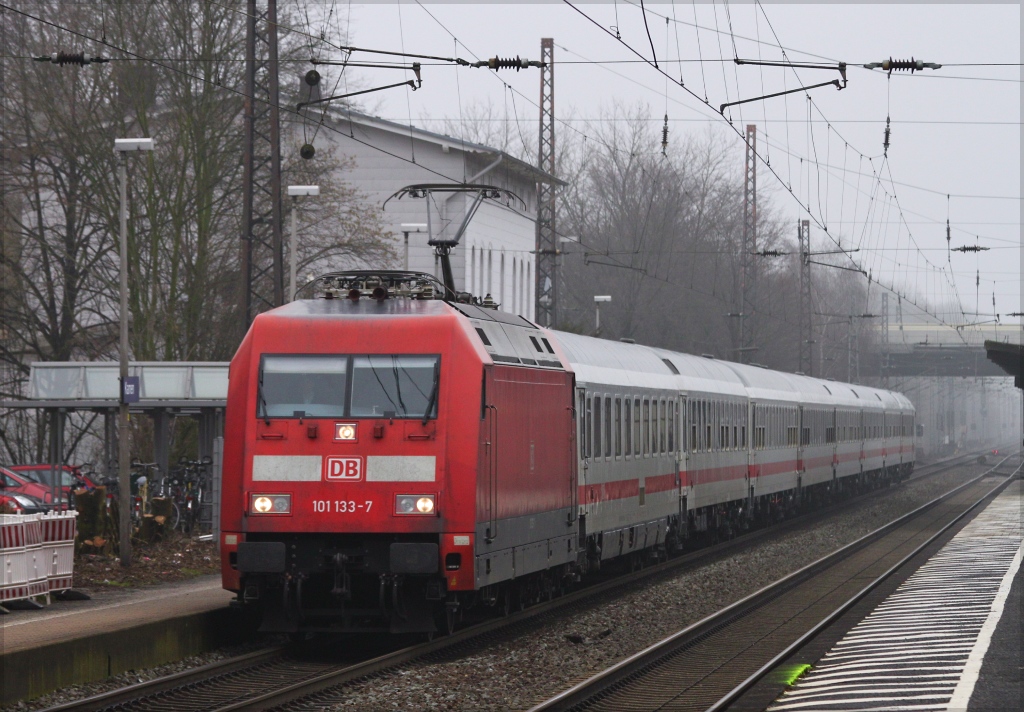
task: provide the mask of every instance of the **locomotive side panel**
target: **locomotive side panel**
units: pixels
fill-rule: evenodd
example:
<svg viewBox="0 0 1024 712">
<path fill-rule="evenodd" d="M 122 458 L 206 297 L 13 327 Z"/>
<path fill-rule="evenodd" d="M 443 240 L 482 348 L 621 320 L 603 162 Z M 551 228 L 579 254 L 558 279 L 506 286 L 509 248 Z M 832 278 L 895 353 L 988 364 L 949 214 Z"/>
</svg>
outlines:
<svg viewBox="0 0 1024 712">
<path fill-rule="evenodd" d="M 566 372 L 496 365 L 486 370 L 479 467 L 477 480 L 476 581 L 478 587 L 520 576 L 575 559 L 571 522 L 575 482 L 571 459 L 573 448 L 572 375 Z"/>
<path fill-rule="evenodd" d="M 245 540 L 242 531 L 243 508 L 241 504 L 244 500 L 243 467 L 245 452 L 247 417 L 250 407 L 249 393 L 252 332 L 248 331 L 229 367 L 229 386 L 224 428 L 224 448 L 222 466 L 221 497 L 221 563 L 223 588 L 238 592 L 241 585 L 236 563 L 238 544 Z"/>
</svg>

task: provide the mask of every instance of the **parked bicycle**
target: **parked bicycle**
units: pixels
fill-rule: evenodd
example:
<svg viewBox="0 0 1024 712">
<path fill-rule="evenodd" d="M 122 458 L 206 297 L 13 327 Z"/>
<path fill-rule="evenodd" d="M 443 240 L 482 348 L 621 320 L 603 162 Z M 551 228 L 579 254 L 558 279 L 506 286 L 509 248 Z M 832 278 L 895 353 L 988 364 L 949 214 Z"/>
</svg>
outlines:
<svg viewBox="0 0 1024 712">
<path fill-rule="evenodd" d="M 201 460 L 193 461 L 184 457 L 179 460 L 178 467 L 172 469 L 166 481 L 166 495 L 170 497 L 174 503 L 178 520 L 176 526 L 186 533 L 190 533 L 200 524 L 202 504 L 209 491 L 209 467 L 213 460 L 208 456 L 204 456 Z"/>
<path fill-rule="evenodd" d="M 137 460 L 133 460 L 130 467 L 131 503 L 132 501 L 131 518 L 133 523 L 138 524 L 144 514 L 148 512 L 149 506 L 150 482 L 159 477 L 159 468 L 157 463 L 143 463 Z M 119 502 L 119 478 L 115 476 L 101 478 L 100 483 L 107 489 L 108 508 L 112 502 Z M 111 466 L 111 472 L 118 472 L 117 461 L 112 461 Z"/>
</svg>

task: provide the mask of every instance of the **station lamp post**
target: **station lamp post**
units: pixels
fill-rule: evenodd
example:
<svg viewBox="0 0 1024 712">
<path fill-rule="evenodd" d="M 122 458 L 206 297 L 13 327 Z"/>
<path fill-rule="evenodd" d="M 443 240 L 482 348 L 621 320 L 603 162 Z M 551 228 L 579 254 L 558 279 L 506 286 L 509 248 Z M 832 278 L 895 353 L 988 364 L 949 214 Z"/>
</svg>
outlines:
<svg viewBox="0 0 1024 712">
<path fill-rule="evenodd" d="M 128 379 L 128 323 L 129 319 L 127 303 L 128 287 L 127 206 L 127 184 L 126 153 L 136 151 L 153 151 L 154 145 L 153 138 L 134 138 L 130 139 L 115 139 L 114 149 L 119 155 L 120 207 L 120 333 L 119 359 L 120 373 L 118 433 L 119 549 L 121 566 L 130 566 L 132 557 L 131 544 L 131 502 L 129 461 L 130 457 L 128 425 L 128 404 L 139 400 L 139 384 L 137 378 Z"/>
<path fill-rule="evenodd" d="M 404 236 L 404 267 L 405 271 L 409 271 L 409 237 L 410 233 L 422 233 L 427 231 L 428 225 L 425 223 L 402 223 L 401 230 Z"/>
<path fill-rule="evenodd" d="M 610 303 L 612 299 L 611 295 L 595 295 L 593 299 L 595 303 L 595 313 L 596 317 L 595 332 L 595 336 L 600 336 L 601 329 L 600 324 L 600 303 Z"/>
<path fill-rule="evenodd" d="M 289 302 L 294 301 L 297 288 L 296 281 L 297 260 L 296 255 L 296 236 L 297 202 L 299 196 L 319 196 L 320 192 L 318 185 L 287 186 L 287 193 L 292 199 L 290 240 L 289 247 L 289 263 L 290 281 Z"/>
</svg>

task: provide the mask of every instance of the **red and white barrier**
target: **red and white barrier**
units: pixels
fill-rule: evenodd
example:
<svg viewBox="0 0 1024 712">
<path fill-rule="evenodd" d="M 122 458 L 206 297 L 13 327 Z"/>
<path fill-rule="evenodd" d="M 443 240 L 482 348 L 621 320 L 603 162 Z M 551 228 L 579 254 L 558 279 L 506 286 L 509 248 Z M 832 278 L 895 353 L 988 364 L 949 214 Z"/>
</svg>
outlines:
<svg viewBox="0 0 1024 712">
<path fill-rule="evenodd" d="M 48 568 L 43 547 L 43 532 L 39 514 L 22 515 L 25 519 L 25 535 L 28 569 L 28 588 L 30 597 L 45 595 L 48 603 Z"/>
<path fill-rule="evenodd" d="M 29 597 L 29 562 L 27 549 L 25 520 L 28 516 L 35 517 L 39 515 L 24 515 L 0 514 L 0 564 L 2 568 L 0 584 L 0 603 Z"/>
<path fill-rule="evenodd" d="M 43 557 L 46 567 L 48 591 L 58 591 L 72 588 L 74 555 L 74 546 L 76 535 L 77 511 L 53 512 L 40 516 L 43 538 Z"/>
<path fill-rule="evenodd" d="M 19 515 L 0 514 L 0 603 L 45 595 L 48 603 L 50 592 L 71 588 L 72 584 L 77 511 L 72 511 Z"/>
</svg>

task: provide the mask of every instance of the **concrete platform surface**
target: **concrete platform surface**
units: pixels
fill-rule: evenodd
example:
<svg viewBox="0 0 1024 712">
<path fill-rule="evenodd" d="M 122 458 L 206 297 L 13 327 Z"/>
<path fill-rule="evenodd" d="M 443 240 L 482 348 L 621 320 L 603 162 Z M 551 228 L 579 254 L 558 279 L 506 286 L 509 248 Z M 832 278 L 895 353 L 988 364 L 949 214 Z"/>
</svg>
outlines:
<svg viewBox="0 0 1024 712">
<path fill-rule="evenodd" d="M 1021 691 L 1020 571 L 1024 546 L 1022 542 L 1022 482 L 1017 478 L 912 575 L 856 625 L 768 709 L 772 712 L 919 710 L 974 712 L 1023 709 Z"/>
<path fill-rule="evenodd" d="M 92 601 L 54 601 L 43 609 L 35 611 L 16 611 L 0 617 L 0 653 L 5 654 L 88 636 L 101 632 L 113 632 L 171 618 L 200 613 L 228 606 L 233 594 L 222 589 L 219 575 L 209 575 L 187 580 L 137 589 L 105 589 L 89 591 Z"/>
<path fill-rule="evenodd" d="M 0 618 L 0 705 L 7 705 L 23 699 L 31 699 L 69 685 L 91 682 L 124 672 L 157 666 L 248 639 L 254 628 L 237 609 L 228 607 L 232 594 L 221 589 L 219 576 L 213 575 L 185 581 L 132 590 L 106 589 L 95 592 L 93 600 L 54 602 L 43 610 L 13 612 Z"/>
</svg>

